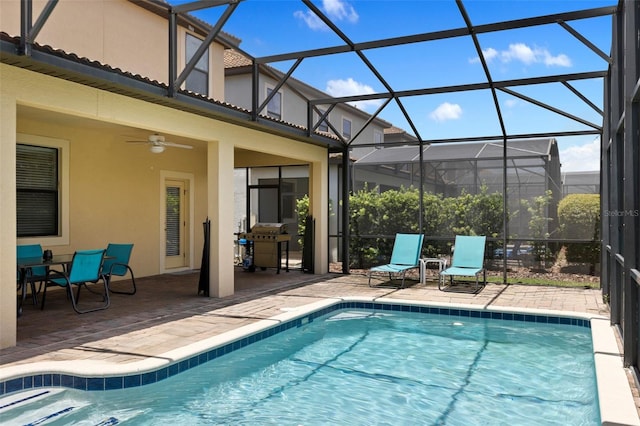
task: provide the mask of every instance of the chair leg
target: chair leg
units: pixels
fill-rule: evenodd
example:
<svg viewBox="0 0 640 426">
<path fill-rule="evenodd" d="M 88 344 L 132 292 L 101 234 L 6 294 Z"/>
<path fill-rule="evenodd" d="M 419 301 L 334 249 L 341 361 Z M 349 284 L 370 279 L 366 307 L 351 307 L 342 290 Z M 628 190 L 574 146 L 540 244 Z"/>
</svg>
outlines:
<svg viewBox="0 0 640 426">
<path fill-rule="evenodd" d="M 83 284 L 84 286 L 84 283 L 82 283 L 77 285 L 77 289 L 75 298 L 75 302 L 78 303 L 80 298 L 80 291 Z"/>
<path fill-rule="evenodd" d="M 120 294 L 133 295 L 136 293 L 137 289 L 136 287 L 134 275 L 132 269 L 128 266 L 126 266 L 131 276 L 132 285 L 133 289 L 132 291 L 120 291 L 112 290 L 110 286 L 111 280 L 111 275 L 108 276 L 108 284 L 107 284 L 111 293 Z"/>
<path fill-rule="evenodd" d="M 45 309 L 44 308 L 45 301 L 46 295 L 47 286 L 46 283 L 45 283 L 42 295 L 41 310 Z"/>
<path fill-rule="evenodd" d="M 109 291 L 107 281 L 104 277 L 102 278 L 104 289 L 104 293 L 103 300 L 105 304 L 99 307 L 85 310 L 81 310 L 77 305 L 78 299 L 74 298 L 73 291 L 68 285 L 69 294 L 71 298 L 72 304 L 74 311 L 80 314 L 102 310 L 106 309 L 110 306 Z M 83 285 L 86 285 L 86 283 L 78 283 L 78 289 L 77 293 L 79 298 L 80 287 Z"/>
<path fill-rule="evenodd" d="M 38 303 L 36 289 L 36 284 L 35 282 L 31 282 L 30 285 L 31 286 L 32 300 L 34 305 L 37 306 Z"/>
</svg>

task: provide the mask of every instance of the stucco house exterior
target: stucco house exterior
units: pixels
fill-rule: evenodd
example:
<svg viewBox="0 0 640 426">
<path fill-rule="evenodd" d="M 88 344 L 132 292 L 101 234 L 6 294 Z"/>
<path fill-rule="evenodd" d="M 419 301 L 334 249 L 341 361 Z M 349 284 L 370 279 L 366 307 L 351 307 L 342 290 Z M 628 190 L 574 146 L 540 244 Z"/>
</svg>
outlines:
<svg viewBox="0 0 640 426">
<path fill-rule="evenodd" d="M 171 14 L 168 4 L 158 1 L 127 1 L 79 2 L 63 0 L 53 5 L 40 1 L 33 1 L 31 43 L 22 43 L 21 1 L 0 2 L 0 33 L 2 45 L 0 71 L 0 184 L 2 188 L 0 255 L 3 271 L 15 271 L 16 245 L 35 242 L 56 253 L 72 253 L 77 250 L 107 247 L 108 242 L 129 242 L 135 244 L 131 264 L 139 277 L 199 268 L 203 242 L 201 223 L 211 219 L 210 296 L 221 297 L 234 293 L 233 259 L 234 241 L 233 192 L 234 167 L 301 165 L 308 169 L 310 203 L 318 235 L 326 235 L 328 147 L 332 138 L 320 135 L 308 137 L 304 131 L 279 120 L 251 118 L 244 108 L 226 103 L 223 53 L 238 40 L 219 32 L 184 80 L 176 79 L 210 34 L 211 27 L 184 14 Z M 20 187 L 16 192 L 16 157 L 22 147 L 46 148 L 57 162 L 53 230 L 43 235 L 17 236 Z M 15 272 L 0 275 L 0 348 L 16 345 Z M 167 206 L 179 199 L 180 244 L 167 243 Z M 327 271 L 327 239 L 315 238 L 314 259 L 317 274 Z M 129 141 L 145 141 L 154 134 L 192 149 L 168 147 L 160 153 L 151 153 L 150 144 Z M 167 23 L 174 28 L 174 41 L 167 50 Z M 177 86 L 168 82 L 181 81 Z"/>
<path fill-rule="evenodd" d="M 391 123 L 377 117 L 373 118 L 369 113 L 349 104 L 338 104 L 330 110 L 319 107 L 313 114 L 312 123 L 318 123 L 317 131 L 337 138 L 356 147 L 360 144 L 382 144 L 386 130 L 392 127 Z M 330 95 L 291 76 L 275 93 L 262 112 L 271 118 L 302 127 L 308 127 L 307 106 L 308 100 L 327 99 Z M 253 95 L 252 74 L 254 65 L 251 60 L 236 49 L 224 49 L 225 75 L 225 99 L 228 103 L 248 109 L 252 108 Z M 303 195 L 308 175 L 306 168 L 292 165 L 280 170 L 280 175 L 285 175 L 295 197 L 288 197 L 286 193 L 281 196 L 280 204 L 285 207 L 282 211 L 291 211 L 296 207 L 289 205 L 292 199 L 296 199 Z M 281 71 L 269 66 L 262 66 L 257 84 L 258 104 L 262 105 L 285 76 Z M 247 190 L 237 186 L 235 222 L 242 231 L 259 221 L 257 213 L 247 219 L 244 206 Z M 237 170 L 241 181 L 249 174 L 249 185 L 257 186 L 262 182 L 272 182 L 279 174 L 272 168 L 257 167 L 250 170 Z M 329 199 L 333 206 L 339 206 L 339 163 L 331 162 L 329 166 Z M 294 215 L 281 217 L 281 221 L 288 224 L 289 233 L 294 233 L 302 219 Z M 336 234 L 338 230 L 337 215 L 329 215 L 329 225 L 331 234 Z M 331 239 L 330 261 L 338 261 L 337 243 Z M 250 210 L 255 213 L 260 210 L 257 205 L 253 205 Z M 300 249 L 294 238 L 292 249 Z M 326 119 L 319 121 L 323 113 L 327 113 Z M 255 204 L 255 196 L 250 203 Z"/>
</svg>

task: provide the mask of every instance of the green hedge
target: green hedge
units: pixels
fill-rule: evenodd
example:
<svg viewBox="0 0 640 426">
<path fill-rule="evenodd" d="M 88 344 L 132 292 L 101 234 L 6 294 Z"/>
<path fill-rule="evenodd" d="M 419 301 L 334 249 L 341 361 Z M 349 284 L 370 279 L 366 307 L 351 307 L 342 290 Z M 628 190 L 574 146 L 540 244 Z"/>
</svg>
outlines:
<svg viewBox="0 0 640 426">
<path fill-rule="evenodd" d="M 414 188 L 391 190 L 379 194 L 377 188 L 365 189 L 350 195 L 349 223 L 351 236 L 350 243 L 351 268 L 365 268 L 388 261 L 393 245 L 393 239 L 387 237 L 400 233 L 417 233 L 419 221 L 419 191 Z M 423 224 L 423 233 L 427 235 L 451 237 L 455 235 L 485 235 L 489 237 L 496 237 L 500 235 L 503 227 L 503 197 L 500 193 L 488 194 L 486 188 L 482 188 L 480 194 L 469 194 L 464 192 L 458 197 L 443 197 L 432 194 L 423 194 L 424 217 Z M 430 256 L 447 253 L 450 243 L 430 241 L 423 249 L 423 255 Z M 298 201 L 298 216 L 305 217 L 308 213 L 308 197 Z M 488 253 L 493 253 L 493 246 L 488 247 Z"/>
<path fill-rule="evenodd" d="M 599 194 L 569 194 L 561 200 L 558 206 L 558 216 L 563 238 L 570 239 L 582 239 L 595 240 L 591 243 L 566 243 L 566 255 L 567 261 L 572 262 L 589 263 L 592 267 L 592 273 L 596 263 L 598 263 L 600 258 L 600 245 L 599 240 L 600 220 L 600 198 Z"/>
</svg>

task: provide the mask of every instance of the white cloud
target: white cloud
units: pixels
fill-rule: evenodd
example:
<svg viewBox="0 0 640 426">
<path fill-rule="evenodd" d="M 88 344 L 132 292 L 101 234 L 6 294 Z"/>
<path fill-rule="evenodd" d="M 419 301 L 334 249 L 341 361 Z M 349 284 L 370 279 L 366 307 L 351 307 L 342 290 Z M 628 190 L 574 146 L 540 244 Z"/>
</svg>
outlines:
<svg viewBox="0 0 640 426">
<path fill-rule="evenodd" d="M 319 19 L 317 15 L 310 11 L 305 12 L 301 11 L 294 12 L 294 17 L 298 18 L 305 22 L 308 27 L 313 30 L 327 30 L 328 28 L 324 23 L 324 22 Z"/>
<path fill-rule="evenodd" d="M 340 97 L 347 96 L 371 94 L 375 93 L 372 87 L 356 81 L 352 78 L 345 79 L 329 80 L 327 83 L 325 91 L 333 97 Z M 382 100 L 376 99 L 378 100 L 371 100 L 351 102 L 349 104 L 360 109 L 366 110 L 369 108 L 375 108 L 381 104 Z"/>
<path fill-rule="evenodd" d="M 513 98 L 509 99 L 507 99 L 504 103 L 504 105 L 508 108 L 513 108 L 518 105 L 518 100 Z"/>
<path fill-rule="evenodd" d="M 348 22 L 355 23 L 359 20 L 359 16 L 353 7 L 347 2 L 340 0 L 323 0 L 322 4 L 323 4 L 322 8 L 325 12 L 329 18 L 336 20 L 347 20 Z"/>
<path fill-rule="evenodd" d="M 488 49 L 483 49 L 482 52 L 484 58 L 486 62 L 491 62 L 495 57 L 499 55 L 499 52 L 493 48 L 486 48 Z M 480 57 L 470 58 L 469 61 L 471 63 L 479 63 L 480 61 Z"/>
<path fill-rule="evenodd" d="M 490 62 L 497 58 L 504 63 L 508 63 L 514 61 L 522 62 L 526 65 L 541 63 L 549 67 L 555 66 L 564 67 L 572 67 L 571 59 L 565 54 L 552 55 L 546 48 L 531 47 L 524 43 L 511 43 L 507 50 L 499 51 L 493 48 L 483 49 L 482 53 L 486 61 Z M 478 63 L 480 58 L 476 57 L 469 60 L 470 63 Z"/>
<path fill-rule="evenodd" d="M 457 104 L 453 104 L 446 102 L 437 107 L 437 108 L 428 115 L 433 120 L 439 122 L 443 122 L 445 121 L 459 119 L 463 112 L 461 107 Z"/>
<path fill-rule="evenodd" d="M 509 44 L 509 49 L 500 53 L 500 59 L 504 62 L 509 62 L 513 60 L 518 60 L 528 65 L 532 63 L 536 62 L 536 55 L 530 47 L 525 44 L 521 43 Z"/>
<path fill-rule="evenodd" d="M 344 20 L 351 23 L 358 23 L 359 17 L 354 7 L 344 0 L 323 0 L 320 8 L 332 21 L 336 22 Z M 308 9 L 307 11 L 294 11 L 294 17 L 301 20 L 312 30 L 327 30 L 328 28 L 320 18 Z"/>
<path fill-rule="evenodd" d="M 560 54 L 556 56 L 552 56 L 548 51 L 544 51 L 544 62 L 546 66 L 552 66 L 571 67 L 572 64 L 570 58 L 564 54 Z"/>
<path fill-rule="evenodd" d="M 562 172 L 579 171 L 587 171 L 600 170 L 600 139 L 596 138 L 592 142 L 581 145 L 572 146 L 562 150 L 559 153 Z"/>
</svg>

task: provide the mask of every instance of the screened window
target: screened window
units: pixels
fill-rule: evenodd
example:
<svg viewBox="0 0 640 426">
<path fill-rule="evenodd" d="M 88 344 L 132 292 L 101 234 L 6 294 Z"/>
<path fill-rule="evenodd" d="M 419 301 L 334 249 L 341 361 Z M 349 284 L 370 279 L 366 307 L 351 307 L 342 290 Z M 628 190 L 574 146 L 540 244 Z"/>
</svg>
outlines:
<svg viewBox="0 0 640 426">
<path fill-rule="evenodd" d="M 381 148 L 384 141 L 384 137 L 382 132 L 375 130 L 374 131 L 373 135 L 374 137 L 374 143 L 377 145 L 376 148 Z"/>
<path fill-rule="evenodd" d="M 347 140 L 350 140 L 352 135 L 352 121 L 346 118 L 343 118 L 342 127 L 342 133 L 343 137 Z"/>
<path fill-rule="evenodd" d="M 281 92 L 277 92 L 269 102 L 267 106 L 267 112 L 268 116 L 278 119 L 282 119 L 282 96 Z M 273 91 L 273 88 L 267 88 L 267 96 L 270 96 Z"/>
<path fill-rule="evenodd" d="M 329 130 L 328 122 L 325 118 L 318 126 L 318 131 L 323 132 L 328 132 Z M 326 111 L 322 110 L 320 110 L 320 116 L 324 115 Z"/>
<path fill-rule="evenodd" d="M 60 197 L 58 185 L 59 177 L 59 149 L 47 147 L 19 144 L 16 147 L 16 177 L 17 237 L 54 236 L 59 236 L 59 221 Z"/>
<path fill-rule="evenodd" d="M 185 85 L 186 89 L 202 95 L 208 95 L 209 65 L 209 53 L 207 49 L 186 78 Z M 193 35 L 187 34 L 186 37 L 186 63 L 188 63 L 194 55 L 202 43 L 202 41 Z"/>
</svg>

